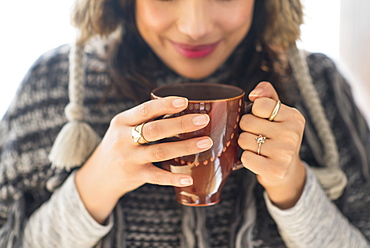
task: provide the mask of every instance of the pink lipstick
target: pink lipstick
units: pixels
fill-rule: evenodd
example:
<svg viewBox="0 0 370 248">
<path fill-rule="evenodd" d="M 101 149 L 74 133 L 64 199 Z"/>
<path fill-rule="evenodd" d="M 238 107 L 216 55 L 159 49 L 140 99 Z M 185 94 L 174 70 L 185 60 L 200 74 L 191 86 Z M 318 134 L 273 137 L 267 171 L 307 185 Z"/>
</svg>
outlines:
<svg viewBox="0 0 370 248">
<path fill-rule="evenodd" d="M 180 43 L 172 42 L 173 45 L 176 50 L 182 55 L 188 58 L 202 58 L 207 56 L 213 52 L 217 47 L 219 43 L 220 42 L 211 43 L 213 44 L 198 45 L 194 46 Z"/>
</svg>

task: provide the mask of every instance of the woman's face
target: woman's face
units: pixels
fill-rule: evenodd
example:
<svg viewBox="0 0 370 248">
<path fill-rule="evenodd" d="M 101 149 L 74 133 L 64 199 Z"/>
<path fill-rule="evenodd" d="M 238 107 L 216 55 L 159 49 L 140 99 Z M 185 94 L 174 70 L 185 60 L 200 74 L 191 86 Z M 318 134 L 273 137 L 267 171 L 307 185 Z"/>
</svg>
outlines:
<svg viewBox="0 0 370 248">
<path fill-rule="evenodd" d="M 179 74 L 188 78 L 199 79 L 207 76 L 213 73 L 226 60 L 249 31 L 251 25 L 253 14 L 254 0 L 136 0 L 136 21 L 139 32 L 143 38 L 151 48 L 166 65 Z"/>
</svg>

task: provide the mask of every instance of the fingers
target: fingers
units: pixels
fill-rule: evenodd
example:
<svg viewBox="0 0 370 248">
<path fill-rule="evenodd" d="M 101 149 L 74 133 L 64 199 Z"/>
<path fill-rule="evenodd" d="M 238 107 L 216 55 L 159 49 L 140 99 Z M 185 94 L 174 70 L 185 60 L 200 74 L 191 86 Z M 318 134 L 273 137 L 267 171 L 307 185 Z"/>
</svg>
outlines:
<svg viewBox="0 0 370 248">
<path fill-rule="evenodd" d="M 193 178 L 190 176 L 185 174 L 175 173 L 170 172 L 159 168 L 150 164 L 147 164 L 143 170 L 141 170 L 141 178 L 146 182 L 151 184 L 164 185 L 169 185 L 173 186 L 182 187 L 189 186 L 193 184 Z"/>
<path fill-rule="evenodd" d="M 257 117 L 264 119 L 268 119 L 271 116 L 274 109 L 278 102 L 272 99 L 263 97 L 264 98 L 257 98 L 254 103 L 252 107 L 252 114 Z M 294 119 L 297 119 L 297 121 L 302 121 L 302 116 L 300 112 L 296 109 L 283 104 L 281 104 L 281 105 L 274 120 L 274 122 L 283 122 Z M 241 124 L 243 124 L 242 121 Z"/>
<path fill-rule="evenodd" d="M 266 134 L 281 132 L 279 123 L 275 122 L 272 124 L 276 124 L 275 125 L 271 125 L 271 124 L 272 123 L 267 120 L 261 118 L 251 114 L 243 115 L 240 121 L 240 128 L 244 131 L 257 135 L 262 134 L 262 135 Z"/>
<path fill-rule="evenodd" d="M 249 95 L 249 99 L 253 102 L 258 98 L 264 97 L 266 98 L 270 98 L 276 101 L 279 100 L 278 94 L 274 88 L 271 83 L 267 82 L 260 82 L 256 87 Z"/>
<path fill-rule="evenodd" d="M 111 124 L 103 143 L 106 145 L 103 150 L 110 154 L 113 149 L 117 158 L 114 160 L 123 175 L 122 178 L 126 178 L 126 185 L 131 179 L 133 187 L 126 187 L 125 193 L 145 183 L 151 183 L 165 185 L 184 186 L 188 186 L 192 184 L 192 180 L 191 176 L 184 174 L 175 174 L 155 167 L 152 163 L 159 162 L 182 156 L 190 155 L 202 152 L 209 149 L 213 144 L 212 140 L 208 137 L 199 137 L 192 139 L 168 143 L 151 143 L 147 145 L 140 145 L 132 136 L 136 134 L 144 138 L 143 140 L 151 142 L 161 140 L 167 137 L 172 137 L 182 133 L 186 133 L 195 131 L 205 127 L 208 123 L 210 119 L 208 115 L 204 114 L 191 114 L 170 118 L 160 119 L 156 119 L 157 117 L 179 113 L 187 107 L 188 102 L 186 98 L 176 97 L 168 97 L 149 101 L 119 114 L 112 119 Z M 140 128 L 135 130 L 134 127 L 145 122 Z"/>
<path fill-rule="evenodd" d="M 212 139 L 208 137 L 201 137 L 197 138 L 174 142 L 163 143 L 155 144 L 148 146 L 142 146 L 138 147 L 135 151 L 137 160 L 136 162 L 144 164 L 145 163 L 159 162 L 175 158 L 177 157 L 190 155 L 202 152 L 208 150 L 213 144 Z"/>
<path fill-rule="evenodd" d="M 189 186 L 193 184 L 193 180 L 191 176 L 185 174 L 175 173 L 163 170 L 152 165 L 152 162 L 158 162 L 178 157 L 199 153 L 209 149 L 213 143 L 211 139 L 206 137 L 197 138 L 176 142 L 156 144 L 148 146 L 142 146 L 136 149 L 137 157 L 137 163 L 144 164 L 139 173 L 141 179 L 148 183 L 162 185 L 169 185 L 181 187 Z"/>
<path fill-rule="evenodd" d="M 259 156 L 254 153 L 249 151 L 245 151 L 242 155 L 241 160 L 244 166 L 257 175 L 262 176 L 266 180 L 279 180 L 283 179 L 286 175 L 288 171 L 289 163 L 282 163 L 281 161 L 268 158 L 263 156 Z"/>
<path fill-rule="evenodd" d="M 243 131 L 238 138 L 239 145 L 243 150 L 247 150 L 257 154 L 258 145 L 255 139 L 258 135 L 264 136 L 268 139 L 261 146 L 261 155 L 271 158 L 276 158 L 278 159 L 281 154 L 286 153 L 289 155 L 296 152 L 300 145 L 302 139 L 305 122 L 304 117 L 295 109 L 289 107 L 283 108 L 282 105 L 281 110 L 276 117 L 280 122 L 275 121 L 271 122 L 264 118 L 262 109 L 255 112 L 262 117 L 250 114 L 244 115 L 241 119 L 240 126 Z"/>
<path fill-rule="evenodd" d="M 253 102 L 254 102 L 252 109 L 252 113 L 256 116 L 267 119 L 271 117 L 274 109 L 275 109 L 275 106 L 279 107 L 277 109 L 279 113 L 280 111 L 279 106 L 276 105 L 279 98 L 277 93 L 271 83 L 267 82 L 260 82 L 253 91 L 251 91 L 249 95 L 249 99 Z M 273 117 L 275 122 L 280 120 L 279 119 L 277 119 Z M 280 119 L 281 122 L 281 117 Z"/>
<path fill-rule="evenodd" d="M 208 124 L 210 119 L 208 115 L 200 114 L 191 114 L 182 116 L 178 117 L 154 121 L 149 122 L 144 125 L 143 130 L 143 135 L 147 141 L 155 141 L 160 140 L 167 137 L 171 137 L 178 134 L 192 132 L 200 129 L 204 127 Z"/>
<path fill-rule="evenodd" d="M 257 98 L 254 103 L 252 109 L 252 114 L 258 117 L 265 119 L 269 119 L 272 115 L 274 109 L 278 102 L 270 98 Z M 281 104 L 280 108 L 279 108 L 276 116 L 274 119 L 275 122 L 279 122 L 287 120 L 290 116 L 288 115 L 291 114 L 291 113 L 288 106 Z"/>
<path fill-rule="evenodd" d="M 160 99 L 152 100 L 143 103 L 137 106 L 126 111 L 121 113 L 115 117 L 121 125 L 125 125 L 134 126 L 158 117 L 168 114 L 174 114 L 182 111 L 187 107 L 188 101 L 186 98 L 176 97 L 168 97 Z"/>
<path fill-rule="evenodd" d="M 301 144 L 305 122 L 303 115 L 296 109 L 283 104 L 277 105 L 279 98 L 276 92 L 270 83 L 266 82 L 261 82 L 249 95 L 250 100 L 254 102 L 252 109 L 252 113 L 242 116 L 239 124 L 242 131 L 238 140 L 238 144 L 244 151 L 241 158 L 243 165 L 257 175 L 260 181 L 278 182 L 290 172 L 294 171 L 300 161 L 299 156 L 300 144 Z M 259 134 L 267 138 L 262 142 L 257 142 L 256 138 Z M 273 112 L 278 114 L 270 122 L 269 120 Z"/>
<path fill-rule="evenodd" d="M 256 140 L 256 136 L 254 134 L 243 132 L 239 138 L 239 143 L 244 151 L 241 158 L 242 165 L 247 168 L 267 181 L 278 181 L 284 178 L 290 167 L 296 161 L 300 143 L 299 139 L 299 135 L 294 135 L 291 137 L 298 137 L 296 138 L 275 136 L 273 139 L 267 136 L 264 143 L 260 145 L 260 156 L 257 152 L 259 145 Z M 288 136 L 294 134 L 291 133 L 286 135 Z"/>
<path fill-rule="evenodd" d="M 264 143 L 260 145 L 260 156 L 263 156 L 267 158 L 279 159 L 279 161 L 284 154 L 294 155 L 297 149 L 299 142 L 300 137 L 298 135 L 294 135 L 294 138 L 292 134 L 286 134 L 292 136 L 288 138 L 285 137 L 281 139 L 277 137 L 269 138 L 271 137 L 266 136 L 266 139 Z M 240 135 L 239 140 L 239 144 L 242 149 L 257 154 L 258 146 L 256 139 L 257 135 L 245 132 Z"/>
</svg>

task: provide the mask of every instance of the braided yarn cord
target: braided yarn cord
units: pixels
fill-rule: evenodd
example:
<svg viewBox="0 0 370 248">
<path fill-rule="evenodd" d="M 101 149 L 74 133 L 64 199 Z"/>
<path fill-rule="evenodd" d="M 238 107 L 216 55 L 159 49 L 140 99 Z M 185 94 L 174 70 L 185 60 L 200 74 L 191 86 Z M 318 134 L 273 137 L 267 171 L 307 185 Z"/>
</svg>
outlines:
<svg viewBox="0 0 370 248">
<path fill-rule="evenodd" d="M 346 176 L 339 166 L 339 157 L 337 145 L 334 136 L 327 119 L 322 105 L 308 70 L 308 68 L 303 51 L 299 50 L 296 46 L 291 49 L 289 54 L 289 58 L 291 66 L 299 88 L 303 99 L 307 106 L 309 113 L 322 144 L 324 152 L 324 159 L 327 167 L 322 168 L 311 168 L 314 172 L 319 181 L 329 198 L 334 200 L 338 198 L 342 195 L 343 191 L 347 184 L 347 178 Z"/>
<path fill-rule="evenodd" d="M 64 168 L 68 171 L 72 168 L 79 166 L 88 158 L 96 147 L 100 139 L 96 133 L 84 120 L 84 109 L 83 105 L 84 97 L 84 85 L 85 81 L 84 64 L 84 46 L 76 43 L 71 49 L 69 58 L 70 62 L 69 97 L 71 102 L 65 107 L 65 112 L 68 122 L 62 129 L 58 135 L 49 155 L 49 158 L 53 166 L 60 168 Z"/>
</svg>

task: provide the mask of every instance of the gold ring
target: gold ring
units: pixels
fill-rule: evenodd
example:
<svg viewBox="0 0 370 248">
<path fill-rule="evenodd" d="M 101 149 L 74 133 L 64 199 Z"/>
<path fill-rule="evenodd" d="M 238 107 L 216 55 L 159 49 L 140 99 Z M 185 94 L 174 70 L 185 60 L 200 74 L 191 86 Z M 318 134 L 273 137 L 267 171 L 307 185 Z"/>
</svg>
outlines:
<svg viewBox="0 0 370 248">
<path fill-rule="evenodd" d="M 137 125 L 136 126 L 132 128 L 132 137 L 133 141 L 141 145 L 148 143 L 150 142 L 146 140 L 143 135 L 143 128 L 146 123 L 144 121 L 144 123 Z"/>
<path fill-rule="evenodd" d="M 261 149 L 262 144 L 265 143 L 266 137 L 262 136 L 263 135 L 259 135 L 255 138 L 256 140 L 258 145 L 257 154 L 260 155 Z"/>
<path fill-rule="evenodd" d="M 279 99 L 276 103 L 276 104 L 269 118 L 268 119 L 269 121 L 273 121 L 277 115 L 280 109 L 281 105 L 281 101 Z"/>
</svg>

